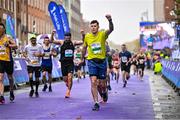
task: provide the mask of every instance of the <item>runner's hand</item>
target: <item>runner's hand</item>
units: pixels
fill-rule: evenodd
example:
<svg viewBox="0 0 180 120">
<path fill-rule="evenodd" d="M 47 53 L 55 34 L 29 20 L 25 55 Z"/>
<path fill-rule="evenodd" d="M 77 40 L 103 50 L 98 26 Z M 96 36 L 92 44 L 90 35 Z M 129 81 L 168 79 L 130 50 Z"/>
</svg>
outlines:
<svg viewBox="0 0 180 120">
<path fill-rule="evenodd" d="M 5 42 L 4 45 L 5 47 L 9 47 L 9 42 Z"/>
<path fill-rule="evenodd" d="M 83 29 L 81 29 L 80 32 L 83 36 L 85 33 Z"/>
<path fill-rule="evenodd" d="M 108 20 L 108 21 L 112 19 L 110 14 L 108 14 L 105 16 Z"/>
<path fill-rule="evenodd" d="M 36 52 L 32 54 L 36 57 L 39 57 L 40 55 L 40 53 Z"/>
<path fill-rule="evenodd" d="M 54 30 L 53 30 L 52 35 L 55 36 L 53 35 L 57 32 Z"/>
</svg>

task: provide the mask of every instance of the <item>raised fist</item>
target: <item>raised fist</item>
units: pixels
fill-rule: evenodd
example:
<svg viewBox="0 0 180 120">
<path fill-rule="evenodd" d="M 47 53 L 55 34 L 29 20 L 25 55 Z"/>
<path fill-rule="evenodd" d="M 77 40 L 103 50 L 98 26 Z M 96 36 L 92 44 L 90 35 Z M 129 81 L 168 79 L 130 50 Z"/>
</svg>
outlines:
<svg viewBox="0 0 180 120">
<path fill-rule="evenodd" d="M 109 20 L 111 20 L 112 19 L 110 14 L 107 14 L 105 17 Z"/>
</svg>

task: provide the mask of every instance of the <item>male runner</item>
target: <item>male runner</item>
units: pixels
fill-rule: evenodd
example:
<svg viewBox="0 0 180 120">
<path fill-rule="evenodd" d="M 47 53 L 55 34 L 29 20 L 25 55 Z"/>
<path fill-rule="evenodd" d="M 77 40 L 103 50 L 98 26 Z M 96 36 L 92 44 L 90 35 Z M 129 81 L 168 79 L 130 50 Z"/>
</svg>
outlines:
<svg viewBox="0 0 180 120">
<path fill-rule="evenodd" d="M 82 52 L 80 48 L 78 48 L 80 47 L 76 48 L 74 55 L 74 63 L 75 73 L 77 76 L 78 80 L 77 80 L 79 84 L 79 80 L 81 79 L 81 65 L 82 61 L 81 60 L 82 56 Z"/>
<path fill-rule="evenodd" d="M 128 52 L 125 44 L 124 44 L 120 47 L 122 48 L 122 52 L 119 53 L 119 55 L 121 63 L 122 78 L 122 79 L 124 83 L 123 87 L 126 87 L 127 83 L 127 81 L 130 77 L 129 73 L 130 75 L 130 68 L 131 54 L 129 51 Z"/>
<path fill-rule="evenodd" d="M 113 25 L 111 15 L 106 15 L 107 20 L 108 18 L 109 24 L 109 30 L 103 30 L 99 31 L 99 22 L 96 20 L 91 21 L 90 25 L 91 33 L 86 34 L 84 39 L 83 56 L 85 55 L 86 48 L 88 51 L 88 55 L 87 57 L 88 61 L 88 65 L 89 73 L 91 81 L 91 90 L 93 98 L 95 103 L 92 109 L 92 110 L 97 111 L 99 110 L 98 98 L 98 89 L 100 89 L 99 91 L 101 91 L 100 95 L 103 97 L 104 102 L 108 101 L 107 100 L 107 95 L 106 76 L 107 67 L 106 58 L 106 46 L 105 44 L 106 40 L 111 32 L 114 30 Z M 99 81 L 99 86 L 98 84 Z"/>
<path fill-rule="evenodd" d="M 144 72 L 145 65 L 146 57 L 146 56 L 143 52 L 143 50 L 140 50 L 140 52 L 137 56 L 138 66 L 138 72 L 139 80 L 143 80 Z"/>
<path fill-rule="evenodd" d="M 119 79 L 119 74 L 120 62 L 119 53 L 115 52 L 112 56 L 112 60 L 113 72 L 114 73 L 116 82 L 118 83 Z"/>
<path fill-rule="evenodd" d="M 72 81 L 73 77 L 74 65 L 74 60 L 73 62 L 74 56 L 74 47 L 75 45 L 79 45 L 83 43 L 84 42 L 75 40 L 71 41 L 71 33 L 65 33 L 64 38 L 64 40 L 54 40 L 54 36 L 55 32 L 53 30 L 51 37 L 52 42 L 55 44 L 61 45 L 61 50 L 60 52 L 61 56 L 60 60 L 61 64 L 61 68 L 63 77 L 63 79 L 67 87 L 67 89 L 66 93 L 65 98 L 69 98 L 70 96 L 70 94 L 73 82 Z"/>
<path fill-rule="evenodd" d="M 13 76 L 12 78 L 13 70 L 13 62 L 11 60 L 11 55 L 10 51 L 11 53 L 11 48 L 17 48 L 17 46 L 14 40 L 8 38 L 6 34 L 5 33 L 5 27 L 3 23 L 0 23 L 0 104 L 4 104 L 5 103 L 4 94 L 4 83 L 3 85 L 4 73 L 6 72 L 8 76 L 10 84 L 10 100 L 14 100 L 13 88 L 12 84 L 13 86 Z"/>
<path fill-rule="evenodd" d="M 41 67 L 41 58 L 44 54 L 44 52 L 42 46 L 38 44 L 37 43 L 36 37 L 31 37 L 30 40 L 31 43 L 27 45 L 26 46 L 24 50 L 23 54 L 26 59 L 28 63 L 27 65 L 27 69 L 29 77 L 29 81 L 31 88 L 29 95 L 31 97 L 32 97 L 34 93 L 33 82 L 33 73 L 35 73 L 35 86 L 36 84 L 35 95 L 37 97 L 39 97 L 38 89 L 40 82 L 39 80 Z"/>
<path fill-rule="evenodd" d="M 50 41 L 48 36 L 47 35 L 44 39 L 43 46 L 44 54 L 42 58 L 41 69 L 42 67 L 42 73 L 43 77 L 44 87 L 42 91 L 46 91 L 47 87 L 48 89 L 46 77 L 46 73 L 48 73 L 48 78 L 49 88 L 49 92 L 52 92 L 52 85 L 51 87 L 52 79 L 52 65 L 53 67 L 52 62 L 52 56 L 55 56 L 56 54 L 55 50 L 53 50 L 52 45 L 51 47 Z"/>
</svg>

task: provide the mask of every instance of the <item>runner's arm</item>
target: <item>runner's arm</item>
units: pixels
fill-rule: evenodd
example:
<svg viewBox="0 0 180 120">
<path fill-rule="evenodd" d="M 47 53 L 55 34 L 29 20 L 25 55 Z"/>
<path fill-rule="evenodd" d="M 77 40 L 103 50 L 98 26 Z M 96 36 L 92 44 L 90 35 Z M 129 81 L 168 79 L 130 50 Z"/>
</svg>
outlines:
<svg viewBox="0 0 180 120">
<path fill-rule="evenodd" d="M 65 40 L 54 40 L 54 36 L 55 32 L 54 30 L 51 35 L 50 41 L 55 44 L 60 45 L 62 45 L 64 41 Z"/>
<path fill-rule="evenodd" d="M 27 62 L 30 62 L 30 58 L 29 60 L 27 53 L 27 49 L 26 46 L 22 53 L 24 58 L 25 58 Z"/>
<path fill-rule="evenodd" d="M 86 55 L 87 46 L 83 46 L 82 51 L 81 61 L 84 61 L 85 53 Z"/>
<path fill-rule="evenodd" d="M 83 41 L 73 40 L 73 44 L 76 46 L 77 45 L 82 45 L 83 43 Z"/>
<path fill-rule="evenodd" d="M 9 39 L 9 42 L 7 43 L 7 47 L 9 47 L 13 49 L 17 49 L 19 47 L 15 44 L 17 43 L 12 39 Z"/>
<path fill-rule="evenodd" d="M 108 18 L 109 24 L 109 28 L 110 29 L 106 30 L 106 35 L 109 36 L 114 29 L 114 26 L 112 20 L 111 15 L 106 15 L 107 20 Z"/>
<path fill-rule="evenodd" d="M 82 36 L 82 40 L 73 40 L 74 42 L 72 43 L 76 46 L 77 45 L 82 45 L 84 40 L 85 36 L 84 30 L 81 30 L 80 32 Z"/>
</svg>

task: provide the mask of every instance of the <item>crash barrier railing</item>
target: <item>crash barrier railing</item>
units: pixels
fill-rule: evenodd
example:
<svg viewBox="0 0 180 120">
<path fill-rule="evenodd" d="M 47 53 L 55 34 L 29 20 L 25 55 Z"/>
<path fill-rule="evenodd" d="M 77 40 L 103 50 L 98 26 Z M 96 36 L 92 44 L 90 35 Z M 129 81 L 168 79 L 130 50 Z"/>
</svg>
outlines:
<svg viewBox="0 0 180 120">
<path fill-rule="evenodd" d="M 21 58 L 14 58 L 14 71 L 13 75 L 14 79 L 14 83 L 21 84 L 19 83 L 24 83 L 29 81 L 27 69 L 27 64 L 25 59 Z M 60 64 L 58 59 L 53 59 L 53 67 L 52 74 L 52 78 L 58 78 L 62 77 L 61 69 L 60 68 Z M 4 84 L 5 86 L 9 85 L 9 81 L 7 77 L 7 74 L 5 74 L 4 79 Z M 40 79 L 42 79 L 42 74 L 41 77 Z"/>
<path fill-rule="evenodd" d="M 162 73 L 162 75 L 166 78 L 168 78 L 165 80 L 169 80 L 168 81 L 176 91 L 177 89 L 179 93 L 180 91 L 180 61 L 176 61 L 168 60 L 163 59 L 161 62 L 163 66 Z"/>
</svg>

